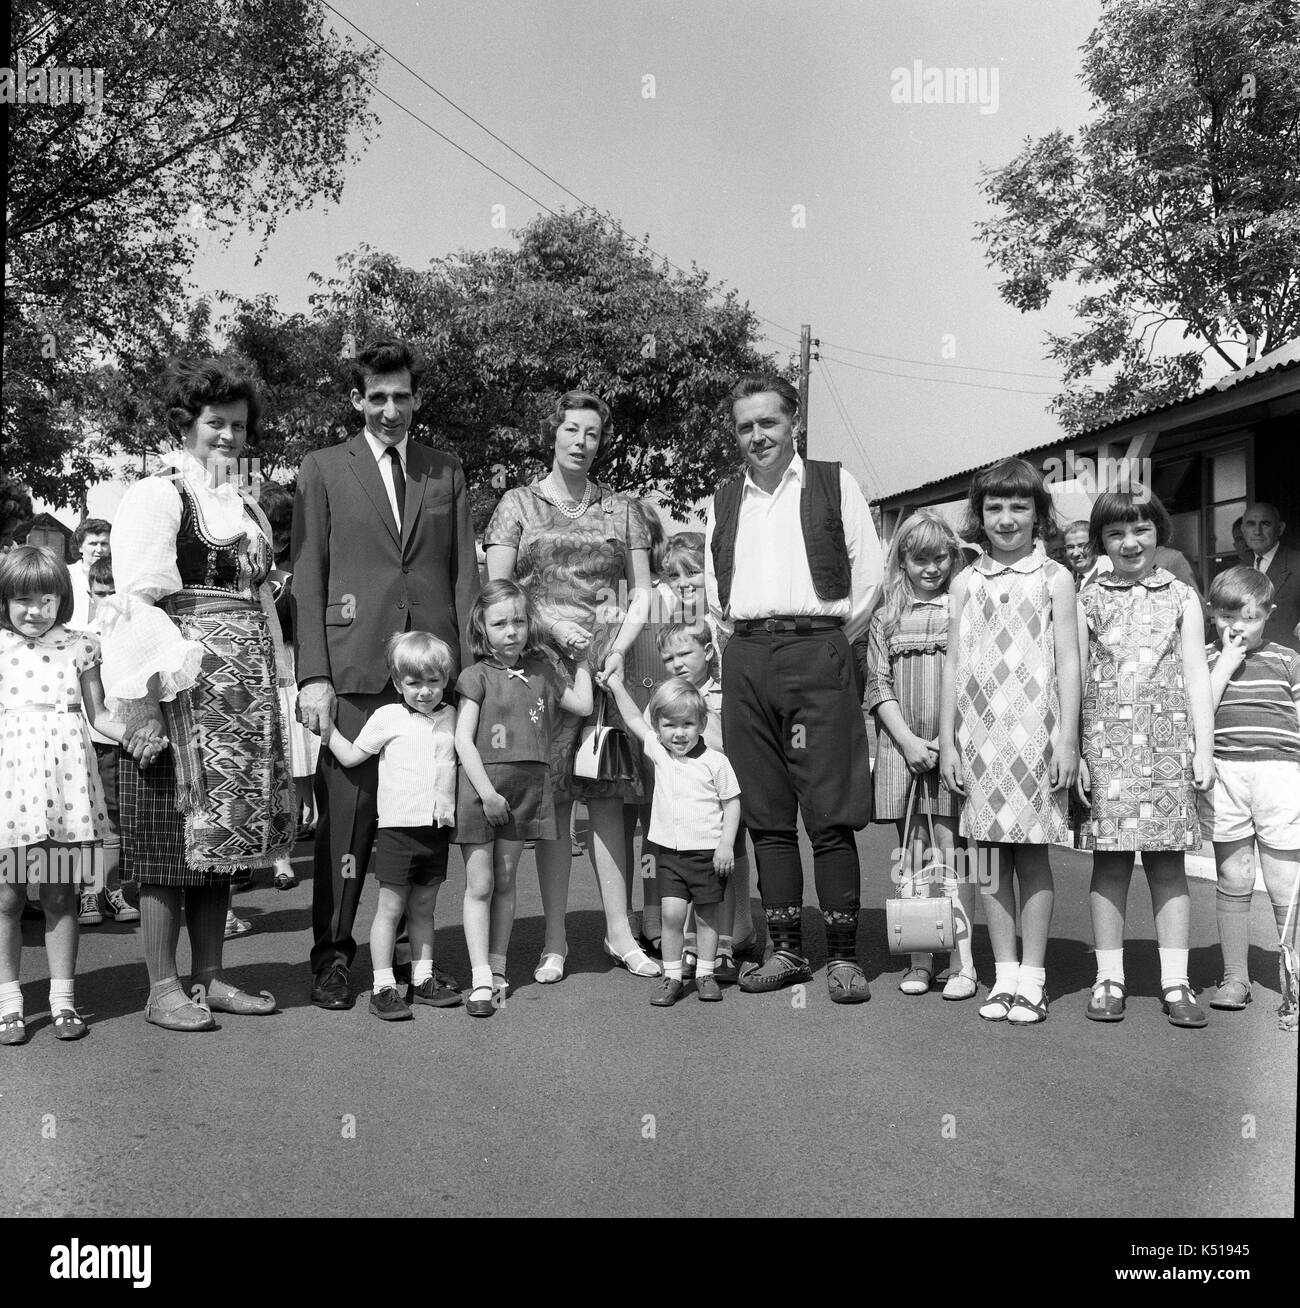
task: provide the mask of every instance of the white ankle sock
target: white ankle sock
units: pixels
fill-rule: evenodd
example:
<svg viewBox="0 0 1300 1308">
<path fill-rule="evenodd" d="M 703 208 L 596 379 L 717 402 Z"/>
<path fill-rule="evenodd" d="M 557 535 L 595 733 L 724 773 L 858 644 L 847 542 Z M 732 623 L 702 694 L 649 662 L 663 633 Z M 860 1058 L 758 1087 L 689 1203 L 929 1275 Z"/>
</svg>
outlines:
<svg viewBox="0 0 1300 1308">
<path fill-rule="evenodd" d="M 679 981 L 683 980 L 683 966 L 680 958 L 675 962 L 671 962 L 665 961 L 663 965 L 665 976 L 671 979 Z"/>
<path fill-rule="evenodd" d="M 412 983 L 417 986 L 428 980 L 432 979 L 434 971 L 433 959 L 415 960 L 412 964 Z"/>
<path fill-rule="evenodd" d="M 695 971 L 697 980 L 703 978 L 709 977 L 713 975 L 715 970 L 715 960 L 710 960 L 698 959 Z"/>
<path fill-rule="evenodd" d="M 1123 947 L 1111 950 L 1096 950 L 1096 983 L 1108 980 L 1123 984 L 1125 980 L 1125 975 L 1123 959 Z"/>
<path fill-rule="evenodd" d="M 1032 1003 L 1037 1003 L 1042 1000 L 1045 984 L 1046 973 L 1044 968 L 1038 967 L 1031 967 L 1021 964 L 1019 969 L 1017 986 L 1019 994 Z"/>
<path fill-rule="evenodd" d="M 995 1004 L 990 1001 L 993 994 L 1012 996 L 1017 992 L 1018 978 L 1020 967 L 1018 962 L 1012 962 L 995 962 L 995 979 L 990 992 L 990 997 L 979 1010 L 981 1015 L 996 1017 L 1005 1012 L 1000 1003 Z"/>
<path fill-rule="evenodd" d="M 1189 986 L 1188 967 L 1189 949 L 1168 949 L 1161 946 L 1158 950 L 1159 955 L 1161 978 L 1160 983 L 1163 990 L 1176 985 Z"/>
<path fill-rule="evenodd" d="M 24 1007 L 20 983 L 15 981 L 0 984 L 0 1016 L 16 1015 L 24 1018 Z"/>
<path fill-rule="evenodd" d="M 373 991 L 377 992 L 385 988 L 396 988 L 396 981 L 394 971 L 392 967 L 386 969 L 374 969 Z"/>
<path fill-rule="evenodd" d="M 471 980 L 473 989 L 485 988 L 490 990 L 492 986 L 492 970 L 489 964 L 481 967 L 473 967 Z"/>
<path fill-rule="evenodd" d="M 59 980 L 51 978 L 49 985 L 49 994 L 50 1010 L 52 1014 L 64 1009 L 71 1009 L 75 1008 L 74 999 L 74 979 Z"/>
</svg>

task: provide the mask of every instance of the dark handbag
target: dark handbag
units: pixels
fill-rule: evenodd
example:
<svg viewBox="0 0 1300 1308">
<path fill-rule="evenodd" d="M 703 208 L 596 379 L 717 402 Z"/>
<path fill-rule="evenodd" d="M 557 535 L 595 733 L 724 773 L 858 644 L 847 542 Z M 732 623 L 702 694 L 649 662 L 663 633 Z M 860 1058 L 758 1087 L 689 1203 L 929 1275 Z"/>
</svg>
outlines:
<svg viewBox="0 0 1300 1308">
<path fill-rule="evenodd" d="M 627 734 L 621 727 L 605 725 L 608 697 L 603 691 L 597 691 L 594 715 L 583 725 L 573 754 L 572 773 L 575 778 L 603 782 L 634 782 L 637 776 L 634 752 Z"/>
<path fill-rule="evenodd" d="M 952 951 L 955 941 L 955 921 L 952 901 L 946 895 L 932 896 L 932 888 L 934 880 L 942 880 L 945 874 L 951 879 L 957 878 L 955 870 L 942 862 L 935 837 L 932 811 L 927 797 L 925 811 L 929 834 L 929 847 L 922 859 L 929 857 L 916 877 L 924 888 L 924 895 L 904 898 L 902 894 L 905 878 L 901 866 L 894 872 L 898 893 L 886 901 L 886 921 L 889 950 L 895 954 L 926 953 Z M 922 777 L 914 774 L 910 785 L 903 828 L 904 840 L 909 836 L 917 792 L 921 788 Z M 900 849 L 900 857 L 906 858 L 906 847 Z"/>
</svg>

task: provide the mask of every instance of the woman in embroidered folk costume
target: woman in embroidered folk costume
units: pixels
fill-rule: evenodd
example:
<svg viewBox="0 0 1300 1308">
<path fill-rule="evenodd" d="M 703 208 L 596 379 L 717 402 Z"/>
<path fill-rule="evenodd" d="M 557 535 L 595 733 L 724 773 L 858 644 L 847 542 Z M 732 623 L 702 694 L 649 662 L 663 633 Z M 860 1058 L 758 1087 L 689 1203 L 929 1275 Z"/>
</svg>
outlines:
<svg viewBox="0 0 1300 1308">
<path fill-rule="evenodd" d="M 107 701 L 127 728 L 126 746 L 142 763 L 124 762 L 122 777 L 123 875 L 139 881 L 144 948 L 151 986 L 145 1019 L 171 1030 L 202 1030 L 214 1027 L 211 1011 L 254 1015 L 275 1011 L 273 997 L 248 995 L 221 980 L 223 939 L 231 876 L 237 869 L 271 865 L 291 848 L 295 824 L 293 792 L 278 686 L 290 679 L 267 579 L 273 565 L 270 529 L 254 497 L 239 488 L 249 482 L 241 456 L 256 433 L 260 407 L 256 386 L 226 360 L 173 363 L 167 379 L 168 422 L 180 445 L 124 496 L 114 526 L 117 614 L 105 625 L 104 678 Z M 197 1003 L 187 998 L 178 981 L 176 959 L 182 904 L 192 951 L 192 987 L 201 988 Z"/>
<path fill-rule="evenodd" d="M 542 445 L 552 465 L 548 475 L 527 486 L 508 490 L 495 510 L 484 537 L 489 577 L 516 581 L 529 597 L 541 636 L 568 660 L 586 659 L 597 681 L 622 666 L 646 619 L 649 606 L 649 532 L 634 500 L 589 480 L 588 471 L 611 434 L 609 407 L 594 394 L 573 390 L 560 397 L 555 410 L 541 424 Z M 572 776 L 572 753 L 583 719 L 564 713 L 551 739 L 551 768 L 558 838 L 537 841 L 537 859 L 547 932 L 535 979 L 544 984 L 558 982 L 563 976 L 567 950 L 565 922 L 571 855 L 568 826 L 573 800 L 585 801 L 591 822 L 591 849 L 606 917 L 605 949 L 612 958 L 637 976 L 657 977 L 662 969 L 638 947 L 629 923 L 624 846 L 624 802 L 644 797 L 639 776 L 627 781 L 579 780 Z M 605 721 L 618 722 L 617 710 L 609 704 Z"/>
</svg>

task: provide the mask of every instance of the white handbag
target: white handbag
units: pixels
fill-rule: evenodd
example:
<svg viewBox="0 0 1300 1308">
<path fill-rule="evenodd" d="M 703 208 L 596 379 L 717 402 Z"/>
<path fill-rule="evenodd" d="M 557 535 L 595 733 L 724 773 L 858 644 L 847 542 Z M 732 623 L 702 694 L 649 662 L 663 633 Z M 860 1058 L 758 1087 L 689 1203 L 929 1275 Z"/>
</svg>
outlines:
<svg viewBox="0 0 1300 1308">
<path fill-rule="evenodd" d="M 595 713 L 582 727 L 573 755 L 572 772 L 574 777 L 588 780 L 621 782 L 634 780 L 636 776 L 635 758 L 626 732 L 621 727 L 605 725 L 607 696 L 604 692 L 598 692 Z"/>
</svg>

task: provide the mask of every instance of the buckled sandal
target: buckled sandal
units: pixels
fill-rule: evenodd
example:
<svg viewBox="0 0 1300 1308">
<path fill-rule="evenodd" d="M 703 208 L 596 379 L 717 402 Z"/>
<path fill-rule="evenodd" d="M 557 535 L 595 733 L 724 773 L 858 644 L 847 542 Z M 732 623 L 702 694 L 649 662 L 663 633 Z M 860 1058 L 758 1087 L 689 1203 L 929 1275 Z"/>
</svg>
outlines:
<svg viewBox="0 0 1300 1308">
<path fill-rule="evenodd" d="M 565 953 L 551 952 L 546 952 L 542 954 L 533 975 L 536 982 L 540 984 L 556 984 L 563 978 L 567 956 L 567 949 Z"/>
<path fill-rule="evenodd" d="M 1102 1022 L 1117 1022 L 1124 1019 L 1126 1006 L 1126 988 L 1123 983 L 1110 979 L 1098 982 L 1094 987 L 1090 999 L 1085 1011 L 1085 1016 L 1092 1020 Z"/>
<path fill-rule="evenodd" d="M 1039 1024 L 1046 1021 L 1048 1013 L 1048 998 L 1044 991 L 1041 1000 L 1034 1004 L 1021 994 L 1014 996 L 1012 1004 L 1007 1014 L 1007 1022 L 1014 1026 Z M 1031 1016 L 1016 1016 L 1021 1011 L 1027 1012 Z"/>
<path fill-rule="evenodd" d="M 635 976 L 649 978 L 657 978 L 663 974 L 662 967 L 648 957 L 638 945 L 624 954 L 617 953 L 606 938 L 603 942 L 605 952 L 617 965 L 622 967 Z"/>
<path fill-rule="evenodd" d="M 0 1045 L 21 1045 L 27 1041 L 28 1035 L 23 1017 L 16 1013 L 0 1016 Z"/>
<path fill-rule="evenodd" d="M 941 996 L 944 1000 L 955 1001 L 962 1001 L 974 998 L 978 991 L 978 985 L 977 978 L 967 975 L 959 970 L 950 970 L 943 987 Z"/>
<path fill-rule="evenodd" d="M 1001 1022 L 1006 1021 L 1010 1011 L 1016 1002 L 1016 995 L 1006 992 L 996 992 L 989 995 L 986 1001 L 979 1009 L 979 1015 L 982 1020 L 993 1022 Z"/>
<path fill-rule="evenodd" d="M 83 1038 L 88 1032 L 88 1026 L 74 1008 L 68 1008 L 60 1010 L 52 1015 L 52 1023 L 55 1037 L 60 1040 L 71 1041 Z"/>
<path fill-rule="evenodd" d="M 1208 1017 L 1198 1003 L 1189 985 L 1181 983 L 1162 989 L 1162 1009 L 1171 1024 L 1179 1027 L 1198 1028 L 1206 1026 L 1208 1022 Z"/>
</svg>

